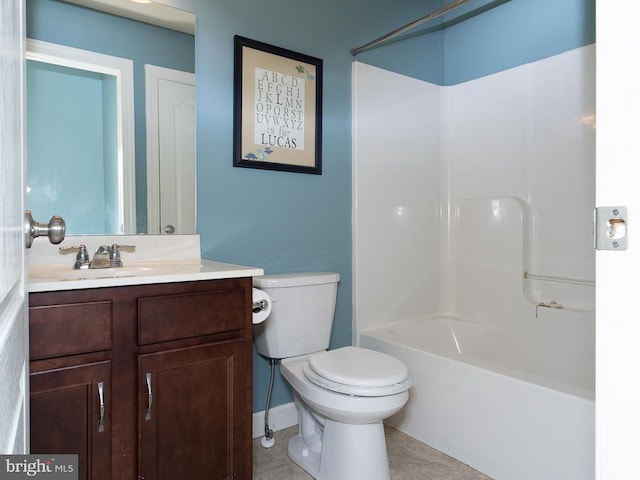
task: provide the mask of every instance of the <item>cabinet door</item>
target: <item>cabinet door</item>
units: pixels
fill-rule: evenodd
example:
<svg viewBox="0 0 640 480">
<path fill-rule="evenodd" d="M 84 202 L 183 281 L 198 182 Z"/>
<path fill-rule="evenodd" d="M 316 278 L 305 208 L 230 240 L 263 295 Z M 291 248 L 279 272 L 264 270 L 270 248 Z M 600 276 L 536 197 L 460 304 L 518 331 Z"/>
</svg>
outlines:
<svg viewBox="0 0 640 480">
<path fill-rule="evenodd" d="M 106 480 L 110 479 L 111 436 L 110 432 L 111 404 L 111 366 L 109 361 L 38 372 L 30 374 L 30 409 L 31 453 L 64 454 L 78 454 L 78 478 L 84 480 Z"/>
<path fill-rule="evenodd" d="M 143 355 L 139 356 L 139 419 L 140 439 L 139 478 L 146 480 L 189 480 L 250 478 L 251 462 L 251 444 L 246 442 L 251 407 L 245 399 L 250 397 L 250 351 L 246 345 L 246 340 L 209 344 Z"/>
</svg>

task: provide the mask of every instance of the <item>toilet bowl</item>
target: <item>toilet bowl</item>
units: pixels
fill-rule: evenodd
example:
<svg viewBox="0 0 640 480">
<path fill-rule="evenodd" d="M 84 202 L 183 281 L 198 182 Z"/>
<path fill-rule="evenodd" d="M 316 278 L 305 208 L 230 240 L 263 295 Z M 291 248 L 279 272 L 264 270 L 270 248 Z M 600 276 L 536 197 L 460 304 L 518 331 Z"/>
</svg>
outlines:
<svg viewBox="0 0 640 480">
<path fill-rule="evenodd" d="M 356 385 L 349 385 L 324 378 L 311 368 L 310 361 L 316 357 L 348 350 L 349 357 L 356 361 L 361 357 L 362 362 L 374 354 L 387 357 L 393 363 L 398 360 L 380 353 L 355 347 L 345 347 L 325 353 L 286 359 L 281 362 L 281 374 L 292 387 L 299 420 L 299 433 L 289 442 L 288 455 L 299 465 L 315 478 L 321 480 L 363 479 L 372 480 L 389 480 L 390 476 L 384 431 L 383 420 L 399 411 L 408 400 L 408 389 L 412 382 L 407 375 L 400 381 L 393 384 L 383 385 L 384 376 L 376 377 L 373 371 L 365 377 L 367 381 L 377 379 L 380 385 L 370 386 L 358 381 Z M 328 389 L 338 388 L 341 392 Z M 346 393 L 350 390 L 360 393 Z M 309 377 L 314 376 L 313 382 Z"/>
<path fill-rule="evenodd" d="M 254 278 L 254 286 L 265 291 L 272 300 L 271 314 L 264 322 L 254 327 L 254 338 L 258 353 L 269 358 L 281 359 L 280 372 L 291 387 L 299 421 L 299 433 L 289 441 L 288 456 L 317 480 L 389 480 L 390 476 L 384 431 L 383 420 L 402 409 L 409 397 L 411 378 L 405 365 L 390 355 L 367 349 L 351 346 L 328 350 L 335 305 L 338 274 L 326 273 L 275 275 Z"/>
<path fill-rule="evenodd" d="M 339 383 L 326 378 L 314 372 L 310 365 L 315 357 L 324 356 L 333 356 L 337 359 L 337 354 L 348 353 L 355 363 L 359 361 L 362 366 L 366 365 L 364 362 L 374 356 L 382 363 L 386 357 L 390 362 L 399 362 L 395 358 L 379 352 L 356 347 L 344 347 L 324 353 L 303 356 L 281 360 L 281 374 L 306 403 L 319 413 L 335 420 L 356 424 L 364 424 L 379 421 L 392 415 L 404 406 L 408 398 L 408 390 L 411 385 L 411 380 L 404 366 L 405 374 L 395 383 L 382 384 L 383 376 L 375 377 L 375 370 L 371 370 L 367 378 L 377 378 L 381 381 L 379 386 L 368 386 L 359 378 L 351 384 Z"/>
</svg>

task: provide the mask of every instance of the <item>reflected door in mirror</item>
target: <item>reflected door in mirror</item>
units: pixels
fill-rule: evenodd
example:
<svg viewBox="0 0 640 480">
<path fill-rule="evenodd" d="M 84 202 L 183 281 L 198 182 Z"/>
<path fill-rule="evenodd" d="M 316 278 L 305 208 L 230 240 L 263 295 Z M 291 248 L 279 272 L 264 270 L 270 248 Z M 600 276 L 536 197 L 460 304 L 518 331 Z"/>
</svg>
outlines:
<svg viewBox="0 0 640 480">
<path fill-rule="evenodd" d="M 195 232 L 195 205 L 196 201 L 195 178 L 195 74 L 145 64 L 147 123 L 147 156 L 148 232 L 152 234 L 170 234 L 176 232 Z"/>
</svg>

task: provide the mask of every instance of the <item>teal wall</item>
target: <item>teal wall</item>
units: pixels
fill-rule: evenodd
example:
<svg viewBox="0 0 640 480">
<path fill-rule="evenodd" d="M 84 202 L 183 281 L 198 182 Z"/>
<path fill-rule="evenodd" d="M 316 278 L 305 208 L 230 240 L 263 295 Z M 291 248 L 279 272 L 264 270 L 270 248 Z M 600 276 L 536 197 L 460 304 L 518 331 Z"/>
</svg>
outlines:
<svg viewBox="0 0 640 480">
<path fill-rule="evenodd" d="M 471 10 L 482 12 L 460 23 L 455 23 L 444 30 L 444 85 L 450 85 L 487 75 L 523 64 L 535 61 L 595 42 L 595 0 L 500 0 L 488 1 L 473 0 L 468 3 Z M 500 5 L 490 10 L 483 11 L 483 7 Z"/>
<path fill-rule="evenodd" d="M 449 13 L 415 28 L 384 45 L 359 55 L 357 60 L 392 71 L 440 85 L 451 85 L 471 80 L 523 64 L 535 61 L 595 42 L 595 0 L 469 0 L 469 2 Z M 389 22 L 389 26 L 379 32 L 387 33 L 403 25 Z M 372 32 L 369 40 L 376 38 L 381 34 Z M 421 18 L 427 11 L 426 10 L 410 20 Z M 451 4 L 452 0 L 439 2 L 444 5 Z M 404 8 L 398 2 L 397 9 Z"/>
</svg>

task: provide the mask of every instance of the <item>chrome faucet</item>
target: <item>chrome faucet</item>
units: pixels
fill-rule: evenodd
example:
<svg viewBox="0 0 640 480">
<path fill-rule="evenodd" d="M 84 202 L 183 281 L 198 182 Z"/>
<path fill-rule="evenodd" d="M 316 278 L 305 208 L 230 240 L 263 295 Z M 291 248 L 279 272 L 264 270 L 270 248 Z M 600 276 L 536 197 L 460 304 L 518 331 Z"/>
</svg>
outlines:
<svg viewBox="0 0 640 480">
<path fill-rule="evenodd" d="M 81 244 L 77 246 L 60 247 L 58 251 L 62 254 L 77 252 L 76 261 L 73 267 L 75 269 L 85 269 L 118 268 L 123 266 L 120 254 L 120 250 L 130 252 L 135 251 L 135 245 L 120 245 L 116 244 L 99 246 L 94 255 L 93 260 L 89 261 L 89 254 L 85 245 Z"/>
<path fill-rule="evenodd" d="M 91 264 L 86 245 L 81 244 L 77 246 L 63 247 L 59 247 L 59 254 L 67 254 L 77 252 L 76 261 L 73 267 L 75 269 L 89 269 Z"/>
<path fill-rule="evenodd" d="M 103 245 L 99 246 L 94 255 L 90 268 L 104 268 L 113 267 L 118 268 L 123 266 L 120 254 L 121 249 L 123 251 L 131 252 L 135 251 L 135 245 L 124 245 L 112 244 L 111 246 Z"/>
</svg>

